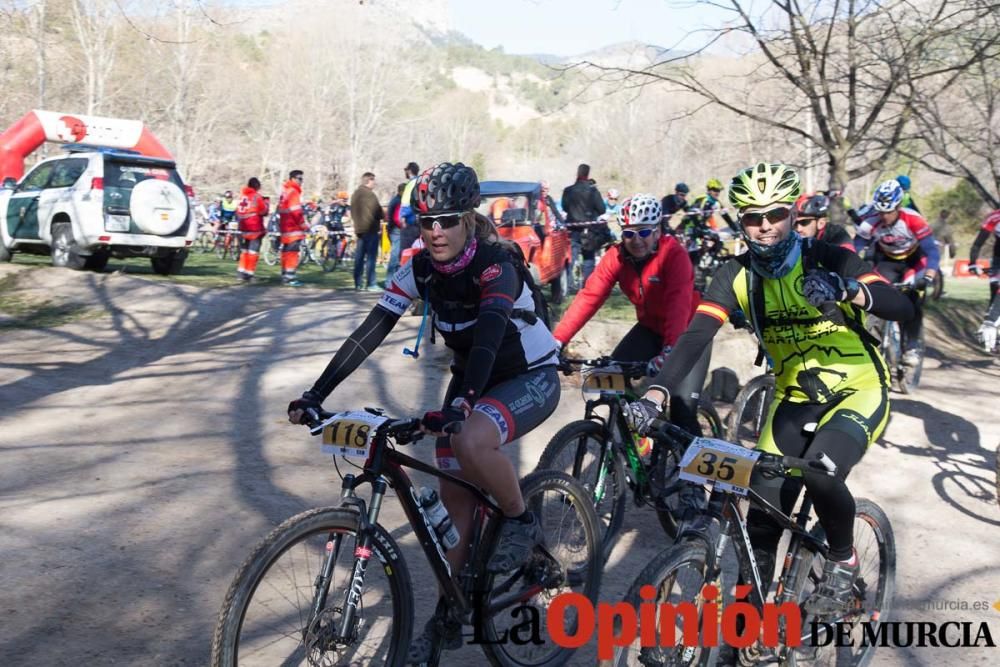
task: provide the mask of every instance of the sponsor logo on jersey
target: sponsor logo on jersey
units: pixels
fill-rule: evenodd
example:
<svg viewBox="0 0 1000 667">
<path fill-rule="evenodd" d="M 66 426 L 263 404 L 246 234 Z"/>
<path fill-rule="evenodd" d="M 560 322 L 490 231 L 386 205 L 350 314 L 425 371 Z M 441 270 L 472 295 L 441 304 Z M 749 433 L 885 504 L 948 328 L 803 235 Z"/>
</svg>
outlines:
<svg viewBox="0 0 1000 667">
<path fill-rule="evenodd" d="M 497 424 L 502 438 L 502 442 L 507 442 L 510 431 L 509 426 L 501 411 L 494 406 L 488 403 L 478 403 L 473 410 L 484 414 Z"/>
<path fill-rule="evenodd" d="M 498 278 L 501 274 L 502 270 L 499 264 L 492 264 L 483 271 L 480 277 L 481 282 L 489 282 Z"/>
</svg>

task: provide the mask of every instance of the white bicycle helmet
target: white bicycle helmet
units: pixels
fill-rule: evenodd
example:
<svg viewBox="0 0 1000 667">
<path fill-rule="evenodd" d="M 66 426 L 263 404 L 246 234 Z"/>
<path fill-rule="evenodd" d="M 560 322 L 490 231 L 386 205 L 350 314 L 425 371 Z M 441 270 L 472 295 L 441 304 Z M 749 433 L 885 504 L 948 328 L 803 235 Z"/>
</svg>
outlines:
<svg viewBox="0 0 1000 667">
<path fill-rule="evenodd" d="M 655 196 L 648 194 L 636 194 L 623 202 L 618 213 L 619 224 L 624 228 L 643 225 L 659 225 L 662 215 L 662 208 L 660 202 Z"/>
<path fill-rule="evenodd" d="M 904 190 L 898 181 L 894 179 L 890 179 L 880 184 L 876 189 L 873 195 L 873 200 L 872 204 L 876 211 L 883 212 L 890 212 L 899 208 L 904 197 Z"/>
</svg>

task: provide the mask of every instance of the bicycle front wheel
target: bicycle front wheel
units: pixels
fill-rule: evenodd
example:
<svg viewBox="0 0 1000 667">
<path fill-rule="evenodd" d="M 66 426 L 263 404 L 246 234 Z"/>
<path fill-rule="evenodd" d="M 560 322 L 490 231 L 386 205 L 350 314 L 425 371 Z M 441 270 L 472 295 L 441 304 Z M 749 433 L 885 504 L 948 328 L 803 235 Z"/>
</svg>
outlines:
<svg viewBox="0 0 1000 667">
<path fill-rule="evenodd" d="M 849 665 L 853 667 L 863 667 L 871 661 L 876 647 L 863 640 L 866 624 L 877 632 L 877 625 L 889 619 L 894 592 L 896 549 L 891 524 L 882 509 L 872 501 L 860 498 L 856 500 L 854 543 L 860 564 L 854 588 L 854 603 L 843 617 L 834 620 L 851 623 L 851 645 L 840 646 L 830 645 L 817 647 L 809 646 L 812 637 L 804 637 L 802 645 L 789 653 L 787 664 L 793 666 L 800 664 L 816 665 Z M 813 591 L 821 578 L 824 558 L 805 549 L 804 565 L 798 573 L 795 588 L 800 603 L 806 600 Z M 813 618 L 805 615 L 802 620 L 803 633 L 807 633 Z M 817 523 L 814 533 L 822 533 Z M 832 619 L 815 619 L 827 621 Z"/>
<path fill-rule="evenodd" d="M 381 526 L 373 526 L 372 555 L 366 567 L 354 624 L 345 640 L 338 639 L 347 593 L 352 587 L 358 524 L 357 514 L 344 508 L 318 508 L 293 516 L 274 529 L 242 564 L 227 593 L 212 637 L 212 667 L 234 667 L 238 665 L 404 665 L 413 625 L 412 591 L 410 577 L 399 547 Z M 321 592 L 316 588 L 330 556 L 334 557 L 328 587 Z M 316 616 L 312 612 L 318 594 L 325 594 L 325 603 Z"/>
<path fill-rule="evenodd" d="M 667 665 L 688 667 L 711 664 L 718 649 L 694 645 L 686 647 L 683 642 L 684 636 L 700 638 L 706 602 L 702 596 L 703 587 L 707 584 L 707 550 L 705 544 L 697 540 L 671 546 L 654 557 L 635 579 L 623 601 L 637 611 L 637 618 L 640 605 L 655 605 L 658 610 L 663 603 L 675 606 L 681 603 L 693 604 L 697 612 L 697 626 L 686 627 L 685 615 L 677 614 L 673 619 L 673 629 L 662 624 L 663 617 L 657 618 L 655 635 L 658 640 L 657 645 L 642 646 L 639 637 L 635 638 L 631 645 L 617 648 L 612 659 L 603 661 L 601 665 Z M 652 597 L 641 595 L 644 586 L 651 586 L 656 594 Z M 668 641 L 672 633 L 674 641 Z"/>
<path fill-rule="evenodd" d="M 750 448 L 754 448 L 758 442 L 766 420 L 775 391 L 775 377 L 769 373 L 752 378 L 740 392 L 735 401 L 733 409 L 729 416 L 726 437 L 728 441 Z"/>
<path fill-rule="evenodd" d="M 483 602 L 487 607 L 502 597 L 508 604 L 491 614 L 483 612 L 483 650 L 492 665 L 500 667 L 524 666 L 555 667 L 565 664 L 577 649 L 562 647 L 552 641 L 546 611 L 556 597 L 567 592 L 580 594 L 596 605 L 603 567 L 598 526 L 591 495 L 577 480 L 564 473 L 552 470 L 536 470 L 522 480 L 521 487 L 526 507 L 535 513 L 545 537 L 544 548 L 538 548 L 525 565 L 510 573 L 491 576 L 484 567 L 489 558 L 482 558 L 478 579 L 484 582 L 484 590 L 492 591 Z M 540 623 L 538 636 L 543 643 L 500 642 L 497 638 L 514 636 L 528 614 L 516 611 L 518 605 L 534 608 Z M 500 533 L 498 517 L 487 528 L 483 554 L 493 554 Z M 578 619 L 574 609 L 570 609 L 562 619 L 564 630 L 570 636 L 575 636 Z"/>
<path fill-rule="evenodd" d="M 539 460 L 537 470 L 547 469 L 565 472 L 578 480 L 591 495 L 600 527 L 602 559 L 606 560 L 610 554 L 622 525 L 625 510 L 626 486 L 624 466 L 614 447 L 609 434 L 600 423 L 588 420 L 579 420 L 566 425 L 556 433 L 545 448 Z"/>
</svg>

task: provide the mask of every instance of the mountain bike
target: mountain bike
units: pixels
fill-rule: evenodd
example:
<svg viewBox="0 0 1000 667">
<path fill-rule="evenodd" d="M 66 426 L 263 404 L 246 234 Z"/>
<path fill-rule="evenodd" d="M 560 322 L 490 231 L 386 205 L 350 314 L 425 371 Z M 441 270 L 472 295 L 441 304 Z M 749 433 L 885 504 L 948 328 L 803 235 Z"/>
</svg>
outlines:
<svg viewBox="0 0 1000 667">
<path fill-rule="evenodd" d="M 323 267 L 323 259 L 328 250 L 329 240 L 328 230 L 322 227 L 319 229 L 313 227 L 306 235 L 300 244 L 299 267 L 306 265 L 311 262 L 322 269 Z"/>
<path fill-rule="evenodd" d="M 215 233 L 213 227 L 209 222 L 199 227 L 199 229 L 194 244 L 194 249 L 198 252 L 203 254 L 213 251 L 215 240 Z"/>
<path fill-rule="evenodd" d="M 340 505 L 309 510 L 286 520 L 262 540 L 240 567 L 226 595 L 213 636 L 211 665 L 404 665 L 413 630 L 415 591 L 403 552 L 393 535 L 379 523 L 380 510 L 391 486 L 423 551 L 455 621 L 475 626 L 475 635 L 492 665 L 561 665 L 571 657 L 572 651 L 550 642 L 521 644 L 503 641 L 511 628 L 523 622 L 521 617 L 535 615 L 544 623 L 548 603 L 561 592 L 576 592 L 595 602 L 601 578 L 597 521 L 589 495 L 572 477 L 555 471 L 535 471 L 520 482 L 526 505 L 540 520 L 546 539 L 518 569 L 504 574 L 489 574 L 486 564 L 497 545 L 503 518 L 498 506 L 476 486 L 396 450 L 420 439 L 420 419 L 390 420 L 381 410 L 368 408 L 363 411 L 312 414 L 310 433 L 322 436 L 324 452 L 336 456 L 351 456 L 364 461 L 360 475 L 344 474 Z M 463 571 L 454 574 L 445 556 L 445 545 L 418 499 L 418 492 L 403 468 L 410 468 L 460 485 L 476 496 L 475 529 Z M 569 614 L 563 618 L 567 632 L 574 634 L 578 618 Z M 438 665 L 442 648 L 438 645 L 429 664 Z M 356 492 L 365 484 L 371 488 L 367 500 Z M 517 613 L 524 606 L 532 607 L 535 614 Z M 550 637 L 544 628 L 537 628 L 540 637 Z"/>
<path fill-rule="evenodd" d="M 346 232 L 340 231 L 332 231 L 325 250 L 322 257 L 322 268 L 324 272 L 331 272 L 335 270 L 343 263 L 344 259 L 349 257 L 349 251 L 353 251 L 353 245 L 352 240 Z"/>
<path fill-rule="evenodd" d="M 261 256 L 265 263 L 270 266 L 276 265 L 280 259 L 281 248 L 280 233 L 278 232 L 269 231 L 263 238 L 261 246 Z"/>
<path fill-rule="evenodd" d="M 235 226 L 234 222 L 232 226 L 228 225 L 219 231 L 215 236 L 213 249 L 217 257 L 224 260 L 230 258 L 237 261 L 241 252 L 240 243 L 241 232 Z"/>
<path fill-rule="evenodd" d="M 680 479 L 713 487 L 706 511 L 687 526 L 677 542 L 658 554 L 635 579 L 624 601 L 638 609 L 640 604 L 653 605 L 691 603 L 696 614 L 699 641 L 685 643 L 681 613 L 670 620 L 675 641 L 666 645 L 642 646 L 639 640 L 617 650 L 613 665 L 710 665 L 719 658 L 720 647 L 702 640 L 709 613 L 713 633 L 718 628 L 716 615 L 722 608 L 709 603 L 713 595 L 705 589 L 706 584 L 727 595 L 738 571 L 741 582 L 750 582 L 747 600 L 762 616 L 771 581 L 762 581 L 747 533 L 746 510 L 748 503 L 760 509 L 791 534 L 773 602 L 780 605 L 789 601 L 796 613 L 764 631 L 776 630 L 777 646 L 765 647 L 755 644 L 739 649 L 737 664 L 750 665 L 776 662 L 793 666 L 802 663 L 862 666 L 870 662 L 875 648 L 862 641 L 866 626 L 877 632 L 879 624 L 888 620 L 893 599 L 896 552 L 892 528 L 884 512 L 874 502 L 857 498 L 854 541 L 860 563 L 852 602 L 842 614 L 817 620 L 801 611 L 800 606 L 818 585 L 828 548 L 818 522 L 808 528 L 812 504 L 807 493 L 793 517 L 766 502 L 750 486 L 751 473 L 787 477 L 806 469 L 833 475 L 837 466 L 827 458 L 809 460 L 757 451 L 722 441 L 694 437 L 669 423 L 655 421 L 648 432 L 654 439 L 686 451 L 680 463 Z M 852 646 L 834 646 L 838 638 L 828 636 L 839 622 L 850 624 Z M 734 548 L 738 569 L 723 568 L 723 558 L 730 544 Z M 816 645 L 812 645 L 812 620 L 819 621 Z M 659 644 L 664 644 L 664 622 L 657 629 Z"/>
<path fill-rule="evenodd" d="M 880 342 L 880 350 L 888 367 L 893 388 L 904 394 L 910 394 L 919 386 L 925 354 L 924 330 L 921 326 L 917 348 L 919 353 L 919 363 L 914 366 L 903 365 L 902 357 L 907 345 L 899 322 L 883 320 L 869 314 L 867 328 Z M 916 293 L 916 308 L 923 299 L 923 295 L 910 282 L 892 284 L 904 294 Z"/>
<path fill-rule="evenodd" d="M 677 484 L 676 469 L 680 453 L 668 448 L 654 446 L 646 457 L 641 453 L 647 446 L 629 425 L 623 409 L 626 402 L 638 400 L 632 390 L 632 380 L 646 376 L 646 362 L 618 362 L 608 357 L 594 359 L 563 359 L 559 368 L 566 374 L 572 373 L 577 366 L 589 367 L 584 376 L 582 389 L 586 403 L 584 419 L 569 423 L 554 435 L 543 451 L 536 470 L 551 469 L 567 472 L 582 482 L 592 497 L 601 529 L 602 556 L 607 559 L 622 527 L 626 501 L 626 489 L 631 489 L 636 506 L 647 505 L 654 509 L 665 532 L 672 538 L 676 535 L 678 516 L 687 504 L 699 500 L 688 496 L 686 485 Z M 704 400 L 699 403 L 699 422 L 705 432 L 721 438 L 722 423 L 710 402 Z M 606 418 L 597 408 L 607 408 Z"/>
</svg>

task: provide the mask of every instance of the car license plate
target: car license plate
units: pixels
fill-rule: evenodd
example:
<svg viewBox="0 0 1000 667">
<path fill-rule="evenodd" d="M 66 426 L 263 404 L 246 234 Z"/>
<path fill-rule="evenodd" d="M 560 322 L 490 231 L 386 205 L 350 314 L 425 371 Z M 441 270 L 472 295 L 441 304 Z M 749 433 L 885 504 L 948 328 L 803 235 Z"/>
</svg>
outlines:
<svg viewBox="0 0 1000 667">
<path fill-rule="evenodd" d="M 116 232 L 128 232 L 130 228 L 131 218 L 127 215 L 108 215 L 106 221 L 106 230 Z"/>
</svg>

